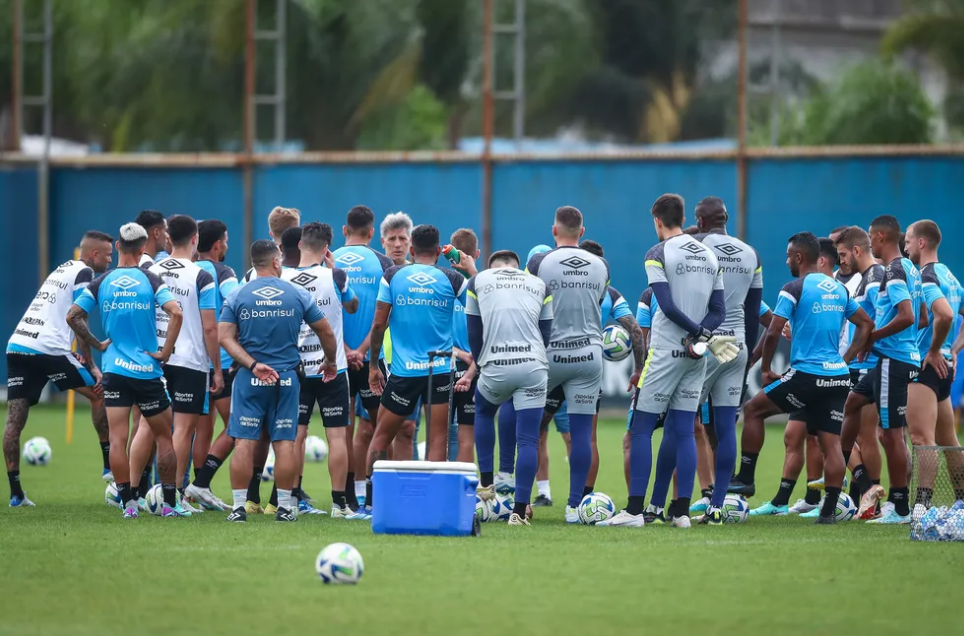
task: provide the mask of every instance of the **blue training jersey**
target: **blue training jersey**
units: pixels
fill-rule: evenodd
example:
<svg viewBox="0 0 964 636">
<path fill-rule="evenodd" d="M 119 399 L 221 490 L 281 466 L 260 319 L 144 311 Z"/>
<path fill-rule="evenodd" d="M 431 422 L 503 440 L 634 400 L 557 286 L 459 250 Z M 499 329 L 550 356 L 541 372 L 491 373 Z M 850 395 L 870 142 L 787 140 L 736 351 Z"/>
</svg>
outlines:
<svg viewBox="0 0 964 636">
<path fill-rule="evenodd" d="M 932 308 L 933 303 L 940 298 L 944 298 L 948 303 L 956 322 L 956 317 L 960 312 L 962 304 L 962 289 L 960 283 L 945 265 L 941 263 L 929 263 L 921 268 L 922 293 L 928 312 L 928 327 L 919 330 L 917 340 L 918 347 L 921 358 L 925 356 L 932 343 L 934 318 Z M 950 361 L 951 358 L 951 348 L 956 336 L 955 330 L 951 328 L 948 333 L 944 342 L 941 346 L 941 354 Z"/>
<path fill-rule="evenodd" d="M 453 343 L 456 348 L 467 352 L 471 351 L 468 340 L 467 325 L 467 320 L 464 306 L 460 303 L 455 303 L 453 319 Z"/>
<path fill-rule="evenodd" d="M 885 279 L 885 272 L 883 266 L 875 263 L 861 274 L 861 279 L 854 294 L 854 298 L 860 307 L 870 316 L 875 316 L 880 284 Z M 877 365 L 878 356 L 872 352 L 861 362 L 855 357 L 850 364 L 850 368 L 858 370 L 871 369 Z M 848 348 L 852 341 L 856 326 L 849 323 L 846 343 Z"/>
<path fill-rule="evenodd" d="M 221 263 L 205 260 L 197 260 L 197 265 L 212 275 L 216 283 L 214 293 L 215 297 L 214 308 L 219 321 L 225 299 L 238 287 L 238 281 L 235 273 L 232 268 Z M 232 363 L 232 359 L 222 347 L 221 349 L 221 368 L 226 371 Z"/>
<path fill-rule="evenodd" d="M 369 334 L 374 317 L 379 285 L 385 271 L 394 265 L 391 259 L 366 245 L 343 246 L 334 251 L 335 262 L 338 268 L 345 271 L 348 276 L 348 282 L 359 300 L 359 307 L 355 314 L 345 314 L 343 320 L 343 332 L 345 345 L 351 349 L 357 349 Z M 369 352 L 366 350 L 364 360 L 370 360 Z M 382 350 L 380 357 L 385 356 Z"/>
<path fill-rule="evenodd" d="M 791 368 L 801 372 L 823 376 L 837 376 L 848 369 L 839 351 L 839 339 L 844 322 L 860 309 L 841 282 L 820 273 L 811 273 L 786 284 L 780 292 L 776 307 L 773 311 L 774 315 L 789 320 L 793 336 L 791 342 Z"/>
<path fill-rule="evenodd" d="M 238 325 L 238 342 L 254 359 L 271 367 L 279 373 L 297 368 L 300 363 L 299 336 L 302 322 L 311 324 L 323 319 L 324 315 L 306 290 L 302 287 L 276 277 L 259 277 L 236 289 L 225 299 L 220 321 Z"/>
<path fill-rule="evenodd" d="M 760 304 L 759 317 L 763 317 L 767 313 L 772 311 L 768 304 L 761 300 Z"/>
<path fill-rule="evenodd" d="M 74 303 L 90 315 L 96 308 L 100 308 L 102 325 L 110 344 L 102 357 L 102 368 L 104 372 L 140 379 L 154 379 L 163 375 L 160 363 L 148 354 L 158 351 L 158 342 L 155 305 L 160 306 L 176 299 L 158 275 L 138 267 L 120 267 L 94 279 Z"/>
<path fill-rule="evenodd" d="M 467 279 L 454 270 L 433 265 L 411 264 L 402 266 L 393 266 L 386 271 L 381 281 L 377 301 L 392 305 L 389 325 L 392 335 L 392 374 L 401 377 L 415 377 L 427 375 L 429 367 L 428 352 L 449 350 L 453 345 L 453 327 L 456 302 L 465 305 Z M 447 368 L 449 360 L 437 357 L 432 364 L 439 369 Z"/>
<path fill-rule="evenodd" d="M 639 326 L 647 329 L 651 328 L 652 305 L 656 300 L 651 288 L 647 287 L 641 294 L 638 304 L 635 318 Z"/>
<path fill-rule="evenodd" d="M 616 321 L 625 316 L 631 316 L 633 315 L 625 298 L 614 287 L 609 287 L 600 304 L 600 309 L 601 325 L 604 326 L 611 320 Z"/>
<path fill-rule="evenodd" d="M 880 356 L 919 366 L 921 359 L 917 344 L 918 325 L 922 295 L 921 274 L 908 258 L 897 257 L 885 266 L 884 276 L 880 283 L 876 302 L 875 327 L 879 329 L 889 323 L 897 314 L 897 306 L 904 301 L 909 301 L 912 307 L 913 317 L 913 325 L 893 335 L 875 342 L 873 348 L 875 353 Z"/>
</svg>

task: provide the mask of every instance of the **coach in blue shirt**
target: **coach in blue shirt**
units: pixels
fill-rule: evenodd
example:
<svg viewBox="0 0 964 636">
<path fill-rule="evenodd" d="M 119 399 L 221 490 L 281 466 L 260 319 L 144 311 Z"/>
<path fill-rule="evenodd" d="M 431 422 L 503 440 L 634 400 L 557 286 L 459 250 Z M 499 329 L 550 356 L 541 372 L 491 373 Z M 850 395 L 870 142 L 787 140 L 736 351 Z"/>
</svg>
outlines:
<svg viewBox="0 0 964 636">
<path fill-rule="evenodd" d="M 219 342 L 240 367 L 233 385 L 233 398 L 228 434 L 237 441 L 231 466 L 234 511 L 226 519 L 236 522 L 246 522 L 245 504 L 248 485 L 253 468 L 253 451 L 263 433 L 269 436 L 275 452 L 275 479 L 278 489 L 278 509 L 276 521 L 296 521 L 297 502 L 292 502 L 291 491 L 296 483 L 298 464 L 295 460 L 295 444 L 300 385 L 298 376 L 300 361 L 298 338 L 303 322 L 320 338 L 326 362 L 321 369 L 325 382 L 336 378 L 336 340 L 331 326 L 305 289 L 279 278 L 281 271 L 281 254 L 276 244 L 268 240 L 258 240 L 251 246 L 251 260 L 258 277 L 232 292 L 225 301 L 219 326 Z"/>
</svg>

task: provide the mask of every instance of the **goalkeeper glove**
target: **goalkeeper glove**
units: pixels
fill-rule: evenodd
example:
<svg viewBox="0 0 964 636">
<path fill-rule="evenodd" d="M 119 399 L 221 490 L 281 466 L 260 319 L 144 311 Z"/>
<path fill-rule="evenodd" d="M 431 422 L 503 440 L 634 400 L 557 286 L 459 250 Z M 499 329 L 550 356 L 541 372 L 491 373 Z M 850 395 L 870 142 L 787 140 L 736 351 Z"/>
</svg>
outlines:
<svg viewBox="0 0 964 636">
<path fill-rule="evenodd" d="M 687 336 L 682 339 L 682 344 L 690 358 L 695 359 L 699 359 L 706 355 L 708 347 L 707 344 L 713 337 L 711 332 L 702 327 L 697 334 Z"/>
<path fill-rule="evenodd" d="M 716 358 L 721 365 L 736 359 L 739 355 L 740 349 L 735 343 L 735 336 L 712 336 L 707 343 L 710 351 Z"/>
</svg>

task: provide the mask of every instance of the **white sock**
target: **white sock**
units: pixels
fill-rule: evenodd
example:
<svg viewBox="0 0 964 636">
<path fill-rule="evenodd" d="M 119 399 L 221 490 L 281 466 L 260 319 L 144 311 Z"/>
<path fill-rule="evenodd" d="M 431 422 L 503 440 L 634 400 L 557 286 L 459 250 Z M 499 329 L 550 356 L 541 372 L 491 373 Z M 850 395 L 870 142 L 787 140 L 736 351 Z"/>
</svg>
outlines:
<svg viewBox="0 0 964 636">
<path fill-rule="evenodd" d="M 289 511 L 293 510 L 292 509 L 292 501 L 291 490 L 287 490 L 278 488 L 278 507 L 283 508 Z"/>
<path fill-rule="evenodd" d="M 366 480 L 354 480 L 354 486 L 355 494 L 356 498 L 363 497 L 366 495 Z"/>
<path fill-rule="evenodd" d="M 233 508 L 236 509 L 240 508 L 244 509 L 246 503 L 247 497 L 247 489 L 233 489 Z"/>
<path fill-rule="evenodd" d="M 506 481 L 508 481 L 512 479 L 512 475 L 513 474 L 500 471 L 497 474 L 497 480 L 505 482 Z"/>
<path fill-rule="evenodd" d="M 549 480 L 537 480 L 537 490 L 539 495 L 543 495 L 547 498 L 551 499 L 551 495 L 550 484 Z"/>
</svg>

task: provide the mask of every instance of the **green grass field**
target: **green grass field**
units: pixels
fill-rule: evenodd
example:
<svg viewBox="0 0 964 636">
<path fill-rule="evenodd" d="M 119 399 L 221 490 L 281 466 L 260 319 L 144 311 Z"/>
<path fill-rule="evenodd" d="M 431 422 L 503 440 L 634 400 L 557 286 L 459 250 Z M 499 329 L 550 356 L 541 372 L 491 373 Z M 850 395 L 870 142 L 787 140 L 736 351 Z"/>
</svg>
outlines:
<svg viewBox="0 0 964 636">
<path fill-rule="evenodd" d="M 858 634 L 959 633 L 963 544 L 910 542 L 907 527 L 882 527 L 853 522 L 827 528 L 796 518 L 753 519 L 740 526 L 624 529 L 567 526 L 562 519 L 568 473 L 559 436 L 552 434 L 554 508 L 540 508 L 530 529 L 487 523 L 480 538 L 375 537 L 368 523 L 302 517 L 297 524 L 278 524 L 262 516 L 242 525 L 227 524 L 218 512 L 180 521 L 146 516 L 129 523 L 104 503 L 99 450 L 85 410 L 79 410 L 74 444 L 65 444 L 63 409 L 35 409 L 23 439 L 42 434 L 50 440 L 55 454 L 49 467 L 22 467 L 24 487 L 37 509 L 0 509 L 0 598 L 4 609 L 0 634 L 82 635 L 133 634 L 461 634 L 498 633 L 537 634 L 691 632 L 706 634 Z M 316 577 L 312 562 L 323 545 L 347 541 L 362 552 L 367 570 L 359 586 L 323 586 Z M 601 472 L 596 487 L 624 506 L 626 493 L 621 470 L 621 423 L 615 420 L 600 425 Z M 758 470 L 758 504 L 776 492 L 783 455 L 781 430 L 771 427 Z M 308 465 L 305 488 L 329 507 L 327 466 Z M 225 469 L 213 486 L 224 499 L 231 498 Z M 795 497 L 806 487 L 801 479 Z"/>
</svg>

